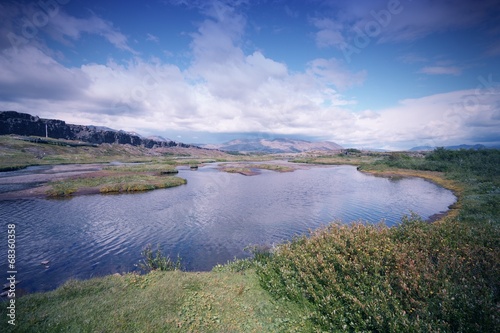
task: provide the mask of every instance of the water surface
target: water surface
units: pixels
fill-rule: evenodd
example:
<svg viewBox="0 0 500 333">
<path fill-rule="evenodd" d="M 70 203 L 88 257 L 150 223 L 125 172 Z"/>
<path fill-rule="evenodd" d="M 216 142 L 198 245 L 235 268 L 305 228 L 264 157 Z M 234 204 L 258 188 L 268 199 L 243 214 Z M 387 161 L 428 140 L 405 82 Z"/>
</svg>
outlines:
<svg viewBox="0 0 500 333">
<path fill-rule="evenodd" d="M 389 226 L 397 223 L 404 214 L 416 213 L 425 218 L 446 210 L 456 199 L 451 192 L 425 180 L 417 178 L 390 179 L 361 173 L 351 166 L 314 167 L 289 173 L 280 173 L 263 170 L 261 175 L 251 177 L 219 172 L 213 164 L 192 171 L 187 168 L 180 168 L 179 176 L 187 179 L 189 184 L 178 187 L 135 194 L 81 196 L 63 200 L 46 199 L 8 200 L 0 201 L 0 215 L 3 230 L 7 230 L 7 224 L 15 222 L 17 234 L 17 264 L 19 287 L 31 292 L 54 289 L 71 278 L 83 279 L 118 272 L 127 272 L 136 269 L 134 265 L 141 259 L 140 251 L 148 243 L 161 246 L 165 254 L 181 257 L 186 270 L 210 270 L 214 265 L 249 255 L 243 249 L 250 244 L 273 245 L 336 220 L 345 221 L 362 220 L 374 223 L 384 220 Z M 6 238 L 1 245 L 1 271 L 6 272 Z M 39 263 L 44 260 L 50 260 L 48 269 Z"/>
</svg>

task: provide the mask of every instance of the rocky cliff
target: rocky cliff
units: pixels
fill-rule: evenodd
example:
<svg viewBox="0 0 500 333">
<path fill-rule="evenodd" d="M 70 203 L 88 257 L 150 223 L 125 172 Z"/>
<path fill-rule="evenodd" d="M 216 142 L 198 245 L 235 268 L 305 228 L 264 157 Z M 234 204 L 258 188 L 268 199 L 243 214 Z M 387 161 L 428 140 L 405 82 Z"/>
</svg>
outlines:
<svg viewBox="0 0 500 333">
<path fill-rule="evenodd" d="M 26 136 L 36 136 L 45 137 L 47 133 L 49 138 L 76 140 L 97 144 L 107 143 L 128 144 L 135 146 L 143 146 L 147 148 L 164 147 L 182 147 L 189 148 L 195 146 L 168 140 L 163 141 L 145 138 L 135 134 L 105 128 L 105 129 L 94 126 L 89 126 L 66 124 L 64 121 L 52 119 L 44 119 L 24 113 L 20 113 L 15 111 L 0 111 L 0 135 L 16 134 Z"/>
</svg>

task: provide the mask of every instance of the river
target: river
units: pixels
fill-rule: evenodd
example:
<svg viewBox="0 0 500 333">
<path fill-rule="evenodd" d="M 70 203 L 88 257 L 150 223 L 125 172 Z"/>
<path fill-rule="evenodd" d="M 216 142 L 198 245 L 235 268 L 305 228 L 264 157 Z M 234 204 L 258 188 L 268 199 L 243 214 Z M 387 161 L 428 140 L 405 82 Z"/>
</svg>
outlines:
<svg viewBox="0 0 500 333">
<path fill-rule="evenodd" d="M 285 173 L 264 170 L 257 177 L 219 172 L 216 164 L 208 164 L 195 171 L 180 166 L 178 176 L 187 179 L 188 184 L 178 187 L 133 194 L 105 195 L 90 195 L 61 200 L 49 199 L 21 199 L 0 201 L 0 216 L 5 236 L 8 224 L 16 225 L 16 265 L 19 287 L 29 292 L 52 290 L 71 278 L 84 279 L 109 274 L 133 271 L 141 258 L 141 251 L 147 244 L 160 245 L 164 253 L 174 258 L 179 255 L 186 270 L 209 270 L 214 266 L 235 258 L 243 258 L 250 254 L 243 249 L 250 245 L 274 245 L 334 221 L 349 222 L 359 220 L 375 223 L 382 221 L 389 225 L 397 224 L 403 215 L 415 212 L 425 219 L 436 213 L 444 212 L 456 199 L 452 192 L 420 178 L 389 179 L 361 173 L 351 166 L 312 167 L 308 169 Z M 1 247 L 1 272 L 7 272 L 7 240 L 4 235 Z M 47 267 L 40 263 L 49 260 Z"/>
</svg>

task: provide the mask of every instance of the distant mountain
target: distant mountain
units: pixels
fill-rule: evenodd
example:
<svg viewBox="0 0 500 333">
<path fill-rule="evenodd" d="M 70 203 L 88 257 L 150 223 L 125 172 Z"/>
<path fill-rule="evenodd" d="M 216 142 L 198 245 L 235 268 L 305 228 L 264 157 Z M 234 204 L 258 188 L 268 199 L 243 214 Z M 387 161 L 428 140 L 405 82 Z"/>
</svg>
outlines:
<svg viewBox="0 0 500 333">
<path fill-rule="evenodd" d="M 409 150 L 410 151 L 430 151 L 435 149 L 435 147 L 427 146 L 416 146 L 418 147 L 414 147 Z"/>
<path fill-rule="evenodd" d="M 217 149 L 224 151 L 252 152 L 273 153 L 296 153 L 312 151 L 338 151 L 344 148 L 343 147 L 333 142 L 326 141 L 318 142 L 311 142 L 303 140 L 289 139 L 280 138 L 274 139 L 237 139 L 221 144 L 215 144 L 203 145 L 202 148 Z"/>
<path fill-rule="evenodd" d="M 160 137 L 150 138 L 145 138 L 134 132 L 127 132 L 120 130 L 116 130 L 104 127 L 89 125 L 90 126 L 67 124 L 63 120 L 49 119 L 44 119 L 24 113 L 19 113 L 15 111 L 0 111 L 0 135 L 16 134 L 26 136 L 39 136 L 44 137 L 47 135 L 51 138 L 60 139 L 77 140 L 94 144 L 110 143 L 125 144 L 129 144 L 135 146 L 142 146 L 147 148 L 162 147 L 170 147 L 199 148 L 191 145 L 164 139 Z"/>
<path fill-rule="evenodd" d="M 475 149 L 475 150 L 491 148 L 498 148 L 495 146 L 490 147 L 480 144 L 471 145 L 461 144 L 462 145 L 446 146 L 443 148 L 451 150 L 470 149 Z M 438 147 L 424 146 L 418 146 L 410 149 L 410 151 L 429 151 L 433 150 Z"/>
<path fill-rule="evenodd" d="M 165 138 L 161 136 L 148 136 L 147 139 L 158 141 L 160 142 L 173 141 L 173 140 L 166 138 Z"/>
</svg>

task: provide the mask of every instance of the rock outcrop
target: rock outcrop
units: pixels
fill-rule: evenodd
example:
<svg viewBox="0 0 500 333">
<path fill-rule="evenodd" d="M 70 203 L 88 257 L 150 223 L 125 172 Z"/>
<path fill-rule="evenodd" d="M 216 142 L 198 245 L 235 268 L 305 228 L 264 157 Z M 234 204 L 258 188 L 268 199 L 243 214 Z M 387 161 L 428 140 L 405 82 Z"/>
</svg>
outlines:
<svg viewBox="0 0 500 333">
<path fill-rule="evenodd" d="M 58 139 L 77 140 L 94 144 L 100 144 L 104 143 L 115 144 L 129 144 L 135 146 L 143 146 L 147 148 L 170 147 L 179 147 L 190 148 L 197 147 L 190 145 L 169 140 L 161 141 L 152 139 L 144 138 L 136 134 L 132 134 L 121 130 L 104 129 L 94 126 L 85 126 L 81 125 L 67 124 L 63 121 L 54 119 L 44 119 L 24 113 L 20 113 L 15 111 L 0 111 L 0 135 L 4 135 L 13 134 L 27 136 L 34 136 L 47 137 Z"/>
</svg>

